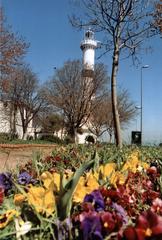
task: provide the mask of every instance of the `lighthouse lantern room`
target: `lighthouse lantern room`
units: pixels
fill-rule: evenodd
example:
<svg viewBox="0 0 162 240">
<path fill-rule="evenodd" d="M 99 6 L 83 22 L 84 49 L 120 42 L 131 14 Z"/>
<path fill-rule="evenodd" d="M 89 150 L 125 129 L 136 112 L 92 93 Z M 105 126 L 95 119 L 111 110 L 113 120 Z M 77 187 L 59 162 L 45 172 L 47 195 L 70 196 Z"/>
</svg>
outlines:
<svg viewBox="0 0 162 240">
<path fill-rule="evenodd" d="M 87 73 L 89 71 L 87 70 L 94 71 L 94 66 L 95 54 L 95 50 L 98 46 L 98 40 L 97 42 L 94 38 L 94 32 L 90 30 L 87 30 L 85 33 L 84 38 L 81 42 L 81 43 L 80 47 L 83 53 L 83 71 L 84 69 Z"/>
</svg>

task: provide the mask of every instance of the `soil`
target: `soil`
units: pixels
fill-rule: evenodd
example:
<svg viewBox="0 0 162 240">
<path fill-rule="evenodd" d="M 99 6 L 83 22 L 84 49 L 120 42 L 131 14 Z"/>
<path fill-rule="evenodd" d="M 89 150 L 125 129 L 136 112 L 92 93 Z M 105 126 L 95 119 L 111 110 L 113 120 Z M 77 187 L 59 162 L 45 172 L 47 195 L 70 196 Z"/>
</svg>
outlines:
<svg viewBox="0 0 162 240">
<path fill-rule="evenodd" d="M 34 144 L 30 145 L 20 144 L 14 145 L 4 144 L 0 144 L 0 172 L 3 172 L 10 169 L 11 170 L 13 169 L 20 164 L 22 164 L 26 162 L 31 159 L 38 154 L 40 154 L 42 158 L 51 154 L 53 150 L 58 146 L 56 145 L 44 145 Z"/>
</svg>

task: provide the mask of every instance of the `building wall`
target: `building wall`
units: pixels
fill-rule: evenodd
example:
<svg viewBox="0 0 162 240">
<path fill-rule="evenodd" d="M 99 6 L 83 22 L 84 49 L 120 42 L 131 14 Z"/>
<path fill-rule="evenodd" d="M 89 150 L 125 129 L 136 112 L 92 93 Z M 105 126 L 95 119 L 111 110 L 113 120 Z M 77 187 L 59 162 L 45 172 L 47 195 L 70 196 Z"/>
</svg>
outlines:
<svg viewBox="0 0 162 240">
<path fill-rule="evenodd" d="M 10 133 L 10 120 L 9 109 L 8 104 L 10 103 L 3 103 L 1 100 L 0 103 L 0 133 Z M 23 134 L 23 131 L 21 121 L 20 112 L 17 112 L 16 117 L 16 131 L 18 135 L 19 138 L 22 138 Z M 32 127 L 33 123 L 33 121 L 32 120 L 29 124 L 27 131 L 27 135 L 35 137 L 34 136 L 34 128 Z"/>
</svg>

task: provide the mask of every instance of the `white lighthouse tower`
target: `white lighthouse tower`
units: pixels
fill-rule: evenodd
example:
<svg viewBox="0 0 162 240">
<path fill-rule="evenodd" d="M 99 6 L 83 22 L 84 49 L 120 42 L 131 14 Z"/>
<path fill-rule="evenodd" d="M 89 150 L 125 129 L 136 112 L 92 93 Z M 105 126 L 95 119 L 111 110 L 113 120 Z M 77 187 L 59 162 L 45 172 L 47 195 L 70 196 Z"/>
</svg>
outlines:
<svg viewBox="0 0 162 240">
<path fill-rule="evenodd" d="M 94 69 L 95 59 L 95 49 L 98 48 L 98 41 L 95 40 L 94 36 L 94 32 L 90 30 L 87 30 L 85 33 L 84 38 L 81 42 L 80 47 L 83 53 L 83 58 L 82 60 L 83 64 L 82 77 L 86 87 L 87 94 L 88 96 L 89 89 L 91 92 L 91 87 L 93 84 Z M 95 136 L 89 131 L 89 127 L 91 124 L 89 119 L 87 123 L 84 125 L 82 127 L 83 132 L 82 133 L 77 135 L 77 139 L 78 143 L 82 144 L 85 143 L 86 139 L 88 136 L 92 136 L 92 138 L 90 138 L 95 140 Z"/>
<path fill-rule="evenodd" d="M 98 46 L 98 40 L 97 42 L 94 38 L 94 32 L 90 30 L 87 30 L 85 33 L 84 39 L 81 42 L 81 43 L 80 47 L 83 53 L 83 70 L 86 77 L 90 77 L 92 72 L 94 71 L 95 52 L 95 50 Z M 86 76 L 87 75 L 89 76 Z"/>
</svg>

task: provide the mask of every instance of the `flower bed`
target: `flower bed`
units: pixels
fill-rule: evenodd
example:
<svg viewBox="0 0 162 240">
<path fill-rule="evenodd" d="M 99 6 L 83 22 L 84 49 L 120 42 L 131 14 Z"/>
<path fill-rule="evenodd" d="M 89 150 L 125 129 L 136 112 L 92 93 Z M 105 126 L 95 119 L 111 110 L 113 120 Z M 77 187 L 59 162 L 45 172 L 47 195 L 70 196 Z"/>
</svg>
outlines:
<svg viewBox="0 0 162 240">
<path fill-rule="evenodd" d="M 130 149 L 126 149 L 120 152 L 116 149 L 107 150 L 99 149 L 92 154 L 93 149 L 59 148 L 50 156 L 44 159 L 37 159 L 19 167 L 17 171 L 11 173 L 8 172 L 0 174 L 0 239 L 61 239 L 59 240 L 82 239 L 88 240 L 91 239 L 110 239 L 127 240 L 162 239 L 162 198 L 161 193 L 162 189 L 161 162 L 160 158 L 154 153 L 149 155 L 147 150 Z"/>
</svg>

